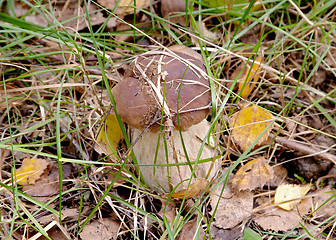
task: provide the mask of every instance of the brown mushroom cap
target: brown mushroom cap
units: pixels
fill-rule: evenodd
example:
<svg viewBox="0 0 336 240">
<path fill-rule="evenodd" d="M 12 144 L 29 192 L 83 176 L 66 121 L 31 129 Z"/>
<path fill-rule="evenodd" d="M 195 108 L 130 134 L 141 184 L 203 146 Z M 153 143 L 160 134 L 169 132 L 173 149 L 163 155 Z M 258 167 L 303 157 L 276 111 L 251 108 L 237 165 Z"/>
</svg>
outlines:
<svg viewBox="0 0 336 240">
<path fill-rule="evenodd" d="M 206 70 L 201 57 L 198 53 L 187 47 L 181 45 L 170 48 L 175 54 L 159 51 L 149 52 L 139 56 L 131 63 L 126 71 L 124 80 L 118 84 L 113 90 L 114 97 L 116 102 L 116 108 L 119 115 L 125 122 L 134 127 L 141 129 L 145 128 L 152 123 L 154 119 L 160 119 L 162 112 L 162 99 L 164 99 L 169 110 L 165 112 L 164 124 L 167 124 L 167 119 L 171 119 L 176 129 L 180 123 L 181 131 L 187 130 L 191 126 L 200 122 L 209 114 L 211 98 L 211 94 L 208 79 L 204 77 Z M 151 128 L 152 131 L 157 129 L 161 121 L 157 121 Z M 177 112 L 179 112 L 179 124 L 177 119 Z M 153 86 L 157 88 L 158 92 L 154 90 Z"/>
</svg>

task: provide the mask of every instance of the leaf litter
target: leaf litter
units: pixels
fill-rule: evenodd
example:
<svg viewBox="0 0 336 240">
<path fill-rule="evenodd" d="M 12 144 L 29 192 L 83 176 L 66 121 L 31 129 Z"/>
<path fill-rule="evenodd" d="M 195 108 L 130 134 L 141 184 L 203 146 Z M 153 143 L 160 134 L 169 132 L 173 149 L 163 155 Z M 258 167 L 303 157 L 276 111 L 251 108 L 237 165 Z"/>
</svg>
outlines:
<svg viewBox="0 0 336 240">
<path fill-rule="evenodd" d="M 232 184 L 235 189 L 238 189 L 238 191 L 245 190 L 253 190 L 257 188 L 261 188 L 265 185 L 267 181 L 271 180 L 274 176 L 274 172 L 272 167 L 268 165 L 264 157 L 260 157 L 250 161 L 238 170 L 232 180 Z"/>
<path fill-rule="evenodd" d="M 229 121 L 232 132 L 232 136 L 234 140 L 240 147 L 244 151 L 250 146 L 258 139 L 256 143 L 255 148 L 264 144 L 267 142 L 271 129 L 271 127 L 267 127 L 272 123 L 273 118 L 272 114 L 265 110 L 257 106 L 250 106 L 245 108 L 244 108 L 231 116 Z"/>
<path fill-rule="evenodd" d="M 48 165 L 49 165 L 48 161 L 41 159 L 29 158 L 25 158 L 22 162 L 22 164 L 20 168 L 19 168 L 14 172 L 13 172 L 16 182 L 20 185 L 34 184 L 37 180 L 39 180 L 44 171 L 46 170 Z"/>
<path fill-rule="evenodd" d="M 301 200 L 308 192 L 312 186 L 309 184 L 301 186 L 299 185 L 283 184 L 279 186 L 278 185 L 274 198 L 274 203 L 276 204 L 280 204 L 277 206 L 285 210 L 292 210 Z"/>
<path fill-rule="evenodd" d="M 236 227 L 240 223 L 245 220 L 246 220 L 251 216 L 253 208 L 253 194 L 248 190 L 242 191 L 238 191 L 232 190 L 231 177 L 229 177 L 228 182 L 224 188 L 223 182 L 211 193 L 210 198 L 211 211 L 210 214 L 214 214 L 214 225 L 219 228 L 224 229 L 230 229 Z"/>
</svg>

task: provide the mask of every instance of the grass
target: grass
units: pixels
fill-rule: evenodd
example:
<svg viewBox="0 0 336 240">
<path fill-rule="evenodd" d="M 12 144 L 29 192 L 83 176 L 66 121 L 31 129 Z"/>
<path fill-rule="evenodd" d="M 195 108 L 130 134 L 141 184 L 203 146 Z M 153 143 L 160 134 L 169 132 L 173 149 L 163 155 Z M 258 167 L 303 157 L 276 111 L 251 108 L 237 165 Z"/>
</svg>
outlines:
<svg viewBox="0 0 336 240">
<path fill-rule="evenodd" d="M 254 91 L 250 94 L 246 102 L 260 106 L 270 111 L 276 118 L 277 128 L 274 132 L 309 146 L 315 141 L 315 147 L 335 155 L 336 124 L 335 117 L 335 17 L 336 1 L 285 1 L 271 0 L 263 2 L 261 8 L 255 9 L 250 4 L 248 10 L 217 8 L 194 4 L 197 8 L 188 8 L 190 27 L 183 27 L 160 16 L 157 3 L 150 7 L 134 10 L 143 15 L 142 26 L 136 17 L 126 23 L 123 18 L 100 6 L 95 10 L 90 10 L 87 1 L 82 4 L 83 13 L 70 19 L 92 19 L 95 12 L 103 12 L 107 16 L 106 21 L 94 27 L 89 20 L 86 27 L 78 32 L 66 26 L 69 20 L 60 21 L 51 10 L 53 2 L 21 1 L 22 5 L 30 8 L 26 15 L 39 15 L 48 23 L 48 27 L 30 23 L 13 13 L 18 3 L 14 1 L 1 2 L 0 53 L 1 74 L 0 95 L 0 166 L 1 172 L 0 195 L 1 205 L 0 236 L 5 239 L 37 239 L 41 234 L 47 239 L 52 239 L 48 226 L 63 232 L 65 238 L 77 239 L 85 227 L 94 220 L 109 217 L 120 224 L 121 228 L 109 230 L 119 238 L 152 239 L 186 237 L 185 226 L 195 220 L 193 231 L 212 239 L 216 235 L 213 231 L 216 215 L 218 203 L 214 214 L 209 214 L 209 199 L 216 186 L 230 184 L 229 173 L 234 172 L 242 163 L 261 155 L 267 156 L 272 165 L 296 161 L 289 150 L 274 143 L 255 150 L 253 145 L 243 153 L 231 143 L 227 120 L 243 101 L 236 90 L 240 78 L 231 79 L 231 75 L 238 65 L 253 62 L 257 54 L 263 53 L 262 73 Z M 136 170 L 139 166 L 132 161 L 136 159 L 133 151 L 125 152 L 132 144 L 120 118 L 118 118 L 125 141 L 114 157 L 95 152 L 95 139 L 106 114 L 116 110 L 110 108 L 115 104 L 111 90 L 123 77 L 125 67 L 136 55 L 150 50 L 152 45 L 163 47 L 173 44 L 181 44 L 195 48 L 202 54 L 210 81 L 212 96 L 211 128 L 208 133 L 214 136 L 225 171 L 197 197 L 192 200 L 184 198 L 177 201 L 169 195 L 160 195 L 150 190 L 141 182 Z M 26 157 L 44 158 L 54 163 L 58 169 L 58 178 L 65 180 L 57 182 L 58 192 L 31 196 L 25 192 L 25 188 L 15 183 L 13 173 Z M 275 231 L 263 229 L 250 218 L 241 225 L 247 239 L 255 239 L 257 233 L 264 238 L 285 239 L 332 239 L 335 235 L 336 214 L 326 219 L 319 219 L 312 213 L 304 218 L 315 227 L 311 231 L 301 221 L 290 231 Z M 201 32 L 196 21 L 204 21 L 208 29 L 220 36 L 218 40 L 208 39 L 205 32 Z M 117 20 L 128 26 L 129 30 L 108 29 L 109 20 Z M 76 209 L 76 214 L 67 216 L 61 215 L 67 209 Z M 272 190 L 265 188 L 254 191 L 255 194 L 268 193 Z M 54 216 L 46 223 L 41 221 L 43 216 Z M 201 155 L 200 149 L 197 159 L 188 164 L 197 164 Z M 288 182 L 297 183 L 294 177 L 287 176 Z M 314 184 L 316 179 L 303 179 Z M 208 143 L 204 139 L 201 149 Z M 66 171 L 71 166 L 70 176 Z M 173 210 L 169 204 L 175 204 Z"/>
</svg>

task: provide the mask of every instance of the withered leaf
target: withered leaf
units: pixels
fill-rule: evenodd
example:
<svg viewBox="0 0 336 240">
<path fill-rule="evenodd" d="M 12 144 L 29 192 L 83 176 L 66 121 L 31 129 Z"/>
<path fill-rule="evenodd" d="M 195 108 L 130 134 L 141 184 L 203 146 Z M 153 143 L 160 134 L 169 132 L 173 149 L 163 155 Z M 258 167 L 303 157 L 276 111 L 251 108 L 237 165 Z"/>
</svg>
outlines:
<svg viewBox="0 0 336 240">
<path fill-rule="evenodd" d="M 116 115 L 112 113 L 107 116 L 105 124 L 102 127 L 96 139 L 97 143 L 95 147 L 95 150 L 99 153 L 104 153 L 109 155 L 117 152 L 118 145 L 123 136 L 122 133 L 120 126 L 117 119 Z"/>
<path fill-rule="evenodd" d="M 232 130 L 232 135 L 234 140 L 240 147 L 244 151 L 259 137 L 268 126 L 272 122 L 273 118 L 272 114 L 265 110 L 257 106 L 253 106 L 247 107 L 232 115 L 229 122 L 230 127 Z M 270 131 L 271 131 L 271 127 L 269 127 L 260 138 L 254 147 L 260 146 L 265 143 L 268 139 Z"/>
<path fill-rule="evenodd" d="M 255 200 L 263 206 L 264 210 L 258 211 L 254 220 L 257 224 L 265 230 L 282 231 L 286 231 L 293 228 L 298 225 L 299 221 L 303 221 L 302 215 L 303 216 L 308 213 L 309 209 L 305 206 L 310 205 L 309 203 L 311 199 L 306 199 L 301 202 L 297 207 L 290 211 L 287 211 L 277 207 L 270 207 L 272 204 L 271 199 L 264 197 L 260 197 Z"/>
<path fill-rule="evenodd" d="M 117 235 L 120 225 L 118 222 L 109 218 L 101 218 L 103 219 L 96 220 L 86 225 L 85 226 L 80 234 L 81 239 L 86 240 L 93 240 L 91 239 L 100 240 L 113 239 L 117 239 Z"/>
<path fill-rule="evenodd" d="M 248 190 L 253 190 L 259 187 L 263 187 L 265 183 L 269 180 L 273 178 L 274 174 L 274 172 L 272 168 L 266 161 L 264 157 L 259 157 L 255 159 L 251 161 L 250 161 L 240 168 L 235 175 L 232 180 L 232 183 L 233 187 L 239 191 L 250 189 Z"/>
<path fill-rule="evenodd" d="M 161 200 L 162 202 L 161 209 L 158 213 L 158 214 L 162 219 L 164 215 L 170 225 L 173 221 L 176 215 L 176 207 L 172 201 Z"/>
<path fill-rule="evenodd" d="M 170 196 L 173 198 L 185 199 L 184 198 L 188 199 L 199 195 L 205 191 L 209 184 L 209 180 L 205 179 L 196 178 L 194 182 L 188 187 L 190 188 L 185 189 L 175 192 Z"/>
<path fill-rule="evenodd" d="M 239 84 L 238 94 L 239 92 L 241 96 L 241 97 L 246 99 L 248 96 L 253 90 L 256 84 L 259 80 L 260 64 L 263 60 L 263 56 L 262 55 L 258 55 L 251 67 L 247 65 L 246 69 L 245 67 L 244 70 L 242 80 Z"/>
<path fill-rule="evenodd" d="M 44 172 L 37 181 L 33 184 L 24 186 L 22 190 L 29 195 L 37 199 L 42 202 L 46 202 L 48 201 L 57 194 L 59 193 L 59 172 L 58 168 L 56 164 L 50 164 L 47 168 L 51 170 L 49 171 L 44 171 Z M 65 179 L 69 177 L 71 173 L 71 165 L 69 164 L 64 164 L 62 168 L 63 168 L 63 179 Z"/>
<path fill-rule="evenodd" d="M 316 191 L 313 198 L 313 203 L 314 209 L 312 209 L 314 216 L 322 217 L 325 219 L 330 217 L 334 215 L 336 211 L 335 190 L 329 185 Z"/>
<path fill-rule="evenodd" d="M 150 4 L 150 0 L 136 0 L 138 1 L 130 0 L 98 0 L 98 3 L 106 8 L 110 10 L 114 10 L 114 14 L 121 16 L 123 16 L 129 14 L 133 14 L 134 12 L 134 4 L 138 10 L 138 8 L 141 8 L 151 5 Z"/>
<path fill-rule="evenodd" d="M 36 182 L 40 177 L 46 169 L 48 165 L 49 164 L 47 160 L 43 159 L 25 158 L 22 163 L 22 166 L 15 171 L 16 175 L 15 177 L 17 182 L 17 184 L 21 185 L 32 184 Z M 14 171 L 13 169 L 13 173 L 14 175 Z"/>
<path fill-rule="evenodd" d="M 279 204 L 278 207 L 279 207 L 285 210 L 292 210 L 294 207 L 296 205 L 302 200 L 297 198 L 303 198 L 306 195 L 310 189 L 311 185 L 309 184 L 301 186 L 300 185 L 286 184 L 281 184 L 276 190 L 276 191 L 274 199 L 274 203 Z M 281 202 L 286 202 L 284 203 Z"/>
<path fill-rule="evenodd" d="M 230 186 L 226 186 L 224 190 L 222 195 L 220 195 L 221 191 L 223 187 L 223 183 L 211 194 L 210 199 L 210 204 L 212 209 L 211 214 L 214 214 L 214 210 L 218 202 L 218 207 L 215 216 L 215 220 L 214 225 L 222 229 L 230 229 L 238 225 L 242 221 L 250 216 L 253 208 L 253 194 L 249 191 L 243 191 L 236 193 L 232 192 Z"/>
<path fill-rule="evenodd" d="M 181 231 L 177 239 L 179 240 L 183 240 L 200 239 L 204 239 L 204 235 L 205 235 L 203 228 L 201 227 L 201 223 L 197 224 L 197 219 L 192 219 L 183 226 Z"/>
</svg>

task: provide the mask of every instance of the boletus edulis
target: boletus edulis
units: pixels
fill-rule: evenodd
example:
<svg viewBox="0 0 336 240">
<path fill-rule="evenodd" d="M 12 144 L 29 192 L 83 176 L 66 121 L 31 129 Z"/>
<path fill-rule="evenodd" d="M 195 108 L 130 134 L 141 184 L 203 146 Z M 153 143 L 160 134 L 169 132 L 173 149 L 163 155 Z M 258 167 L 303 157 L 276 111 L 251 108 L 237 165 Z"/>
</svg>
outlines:
<svg viewBox="0 0 336 240">
<path fill-rule="evenodd" d="M 183 45 L 176 45 L 162 51 L 152 51 L 139 55 L 131 62 L 126 71 L 124 79 L 113 88 L 113 93 L 116 104 L 117 115 L 131 127 L 130 137 L 134 144 L 133 151 L 145 182 L 152 190 L 170 192 L 175 188 L 175 191 L 183 190 L 195 177 L 213 179 L 219 166 L 218 161 L 212 161 L 216 155 L 216 150 L 210 146 L 214 143 L 212 136 L 209 137 L 209 143 L 204 146 L 197 164 L 195 164 L 202 142 L 206 137 L 210 125 L 205 119 L 209 114 L 211 102 L 211 93 L 204 63 L 200 54 Z"/>
</svg>

